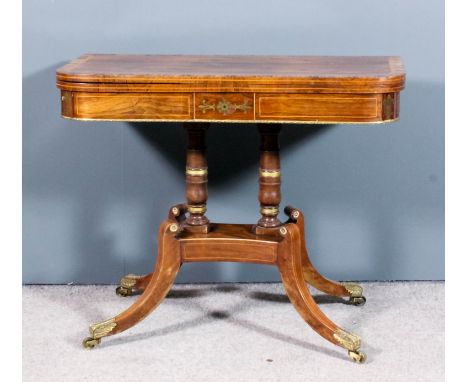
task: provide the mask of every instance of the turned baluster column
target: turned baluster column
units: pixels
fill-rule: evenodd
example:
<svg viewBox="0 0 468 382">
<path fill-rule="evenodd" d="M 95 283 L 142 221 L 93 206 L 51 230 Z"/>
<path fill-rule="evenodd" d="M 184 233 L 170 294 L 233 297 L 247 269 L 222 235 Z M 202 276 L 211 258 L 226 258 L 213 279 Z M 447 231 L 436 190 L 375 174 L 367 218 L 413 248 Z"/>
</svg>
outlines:
<svg viewBox="0 0 468 382">
<path fill-rule="evenodd" d="M 207 186 L 208 174 L 207 162 L 205 152 L 205 134 L 208 124 L 200 123 L 186 123 L 184 126 L 187 132 L 188 137 L 187 144 L 186 171 L 186 191 L 187 209 L 189 213 L 186 222 L 189 226 L 198 227 L 202 230 L 206 231 L 208 226 L 209 221 L 205 215 L 208 192 Z"/>
<path fill-rule="evenodd" d="M 265 228 L 271 228 L 278 227 L 281 223 L 277 216 L 279 212 L 279 207 L 281 200 L 281 175 L 280 166 L 279 143 L 279 134 L 282 126 L 275 124 L 259 124 L 258 128 L 260 136 L 260 158 L 259 181 L 259 192 L 258 197 L 260 204 L 260 209 L 261 217 L 258 222 L 258 226 Z"/>
</svg>

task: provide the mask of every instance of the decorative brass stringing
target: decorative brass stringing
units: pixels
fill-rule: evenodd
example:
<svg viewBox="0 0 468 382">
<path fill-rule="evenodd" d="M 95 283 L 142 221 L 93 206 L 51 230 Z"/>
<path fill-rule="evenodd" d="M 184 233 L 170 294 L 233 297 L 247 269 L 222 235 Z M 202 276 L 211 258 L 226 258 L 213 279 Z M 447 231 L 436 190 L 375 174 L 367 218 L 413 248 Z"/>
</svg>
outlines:
<svg viewBox="0 0 468 382">
<path fill-rule="evenodd" d="M 122 278 L 120 283 L 123 288 L 127 288 L 130 289 L 134 287 L 138 279 L 142 277 L 141 276 L 133 274 L 128 274 Z"/>
<path fill-rule="evenodd" d="M 360 337 L 351 333 L 345 331 L 341 329 L 337 329 L 334 333 L 333 335 L 334 337 L 341 346 L 348 350 L 355 351 L 359 349 L 361 345 L 361 341 Z"/>
<path fill-rule="evenodd" d="M 340 284 L 342 284 L 350 295 L 352 297 L 362 297 L 363 293 L 363 289 L 360 285 L 353 283 L 348 283 L 344 282 Z"/>
<path fill-rule="evenodd" d="M 208 170 L 205 168 L 191 168 L 187 167 L 186 170 L 186 175 L 195 176 L 203 176 L 208 174 Z"/>
<path fill-rule="evenodd" d="M 90 332 L 93 339 L 98 339 L 108 335 L 117 325 L 114 320 L 114 318 L 111 319 L 103 322 L 90 325 Z"/>
<path fill-rule="evenodd" d="M 279 170 L 269 170 L 259 169 L 259 175 L 260 177 L 271 178 L 279 178 L 281 175 L 281 171 Z"/>
<path fill-rule="evenodd" d="M 234 104 L 229 101 L 223 99 L 219 101 L 216 105 L 207 103 L 206 99 L 203 99 L 201 104 L 197 107 L 202 110 L 203 115 L 209 110 L 216 110 L 220 113 L 224 115 L 231 114 L 238 110 L 243 111 L 245 115 L 248 110 L 252 109 L 252 106 L 248 105 L 248 99 L 244 99 L 244 104 Z"/>
<path fill-rule="evenodd" d="M 275 216 L 278 215 L 279 211 L 280 210 L 276 207 L 272 207 L 266 206 L 268 207 L 261 207 L 260 212 L 263 215 L 271 216 Z"/>
<path fill-rule="evenodd" d="M 187 208 L 188 212 L 198 214 L 202 214 L 206 212 L 206 205 L 194 206 L 190 206 L 190 204 Z"/>
<path fill-rule="evenodd" d="M 62 115 L 62 118 L 70 120 L 75 120 L 87 122 L 103 121 L 114 122 L 170 122 L 174 123 L 187 122 L 200 122 L 205 123 L 207 119 L 200 119 L 196 118 L 188 119 L 180 118 L 182 119 L 152 118 L 97 118 L 73 117 Z M 355 125 L 362 125 L 363 121 L 349 121 L 329 120 L 325 121 L 315 120 L 311 121 L 279 120 L 281 119 L 276 120 L 262 119 L 260 123 L 277 124 L 308 125 L 328 125 L 332 124 Z M 237 123 L 258 124 L 260 120 L 252 119 L 247 119 L 243 120 L 239 119 L 216 119 L 210 118 L 210 123 L 228 123 L 233 124 Z M 389 123 L 398 121 L 400 118 L 392 118 L 390 119 L 364 122 L 365 124 L 372 125 L 388 124 Z"/>
</svg>

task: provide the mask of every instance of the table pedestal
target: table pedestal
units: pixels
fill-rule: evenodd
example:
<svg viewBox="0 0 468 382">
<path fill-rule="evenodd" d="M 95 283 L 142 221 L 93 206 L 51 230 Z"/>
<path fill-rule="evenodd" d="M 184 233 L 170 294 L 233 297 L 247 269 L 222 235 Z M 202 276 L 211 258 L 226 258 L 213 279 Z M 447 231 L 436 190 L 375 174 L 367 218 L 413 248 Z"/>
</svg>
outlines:
<svg viewBox="0 0 468 382">
<path fill-rule="evenodd" d="M 141 321 L 162 302 L 173 284 L 179 269 L 183 263 L 217 261 L 258 263 L 277 266 L 288 297 L 304 320 L 318 333 L 327 340 L 348 350 L 350 357 L 357 362 L 364 362 L 365 354 L 359 351 L 361 342 L 359 337 L 340 328 L 321 311 L 308 289 L 307 283 L 323 292 L 335 296 L 347 296 L 351 305 L 363 305 L 365 301 L 361 287 L 355 284 L 334 282 L 323 277 L 314 267 L 308 258 L 305 241 L 303 212 L 293 207 L 287 207 L 283 210 L 289 219 L 283 224 L 278 218 L 281 195 L 280 189 L 281 177 L 278 137 L 280 130 L 280 125 L 259 125 L 260 141 L 259 198 L 261 216 L 257 224 L 224 224 L 210 223 L 205 215 L 208 196 L 207 187 L 208 168 L 205 155 L 204 138 L 207 124 L 188 122 L 185 126 L 188 134 L 186 177 L 187 186 L 186 193 L 187 203 L 171 207 L 167 219 L 162 222 L 158 236 L 158 254 L 154 272 L 144 276 L 128 275 L 122 278 L 117 294 L 127 297 L 138 291 L 143 292 L 129 308 L 113 318 L 90 326 L 91 337 L 86 338 L 83 343 L 86 348 L 94 348 L 106 336 L 113 335 L 126 330 Z"/>
</svg>

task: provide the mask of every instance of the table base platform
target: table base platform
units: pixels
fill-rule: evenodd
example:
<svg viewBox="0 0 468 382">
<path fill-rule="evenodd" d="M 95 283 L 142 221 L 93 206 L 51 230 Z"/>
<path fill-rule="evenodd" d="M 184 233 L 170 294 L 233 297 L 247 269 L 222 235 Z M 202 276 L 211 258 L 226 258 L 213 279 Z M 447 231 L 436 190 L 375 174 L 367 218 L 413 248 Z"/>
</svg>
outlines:
<svg viewBox="0 0 468 382">
<path fill-rule="evenodd" d="M 340 328 L 321 311 L 307 287 L 307 283 L 327 294 L 335 296 L 348 297 L 351 305 L 362 305 L 366 302 L 360 286 L 352 283 L 340 283 L 326 279 L 314 267 L 309 259 L 306 248 L 304 232 L 304 217 L 301 211 L 292 207 L 284 208 L 289 220 L 277 227 L 265 229 L 254 224 L 208 224 L 207 232 L 201 232 L 187 223 L 187 205 L 181 204 L 171 208 L 167 219 L 161 224 L 158 237 L 158 255 L 154 272 L 144 276 L 128 275 L 122 278 L 121 284 L 116 291 L 119 296 L 128 296 L 142 292 L 133 305 L 123 312 L 108 320 L 90 326 L 91 337 L 86 338 L 83 343 L 86 348 L 92 348 L 99 344 L 103 337 L 120 333 L 135 325 L 153 311 L 164 299 L 172 286 L 182 264 L 188 262 L 208 262 L 213 261 L 244 262 L 274 265 L 278 267 L 288 297 L 300 315 L 316 332 L 329 341 L 347 350 L 350 357 L 357 362 L 364 362 L 365 354 L 359 350 L 361 341 L 359 337 Z"/>
</svg>

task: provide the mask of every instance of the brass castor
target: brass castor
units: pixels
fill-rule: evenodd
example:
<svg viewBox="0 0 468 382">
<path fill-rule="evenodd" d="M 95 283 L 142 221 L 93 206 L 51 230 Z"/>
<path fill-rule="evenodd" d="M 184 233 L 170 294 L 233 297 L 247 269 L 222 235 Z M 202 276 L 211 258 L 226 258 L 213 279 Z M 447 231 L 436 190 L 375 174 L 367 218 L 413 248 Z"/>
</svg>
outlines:
<svg viewBox="0 0 468 382">
<path fill-rule="evenodd" d="M 366 358 L 366 354 L 362 352 L 357 350 L 355 351 L 349 350 L 348 353 L 349 357 L 355 362 L 357 363 L 361 363 L 365 362 Z"/>
<path fill-rule="evenodd" d="M 98 343 L 99 345 L 101 341 L 100 337 L 99 339 L 95 339 L 91 337 L 88 337 L 84 339 L 82 343 L 85 349 L 92 349 L 98 345 Z"/>
<path fill-rule="evenodd" d="M 116 288 L 116 294 L 119 296 L 124 297 L 131 296 L 133 293 L 132 289 L 120 286 Z"/>
<path fill-rule="evenodd" d="M 363 296 L 359 296 L 361 297 L 350 297 L 349 302 L 353 305 L 357 306 L 361 306 L 365 304 L 366 302 L 366 298 Z"/>
</svg>

